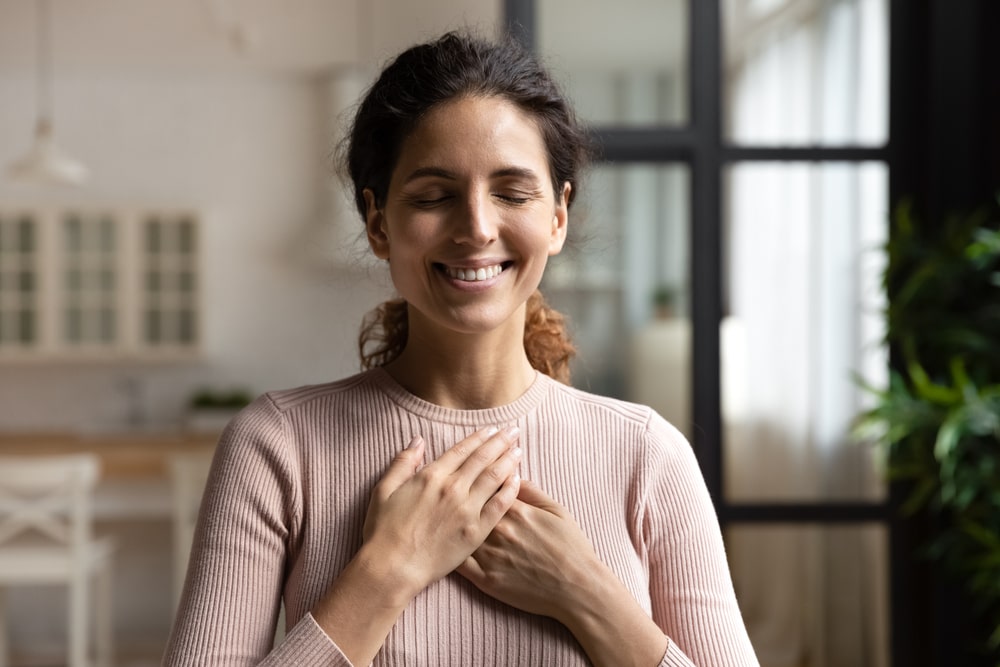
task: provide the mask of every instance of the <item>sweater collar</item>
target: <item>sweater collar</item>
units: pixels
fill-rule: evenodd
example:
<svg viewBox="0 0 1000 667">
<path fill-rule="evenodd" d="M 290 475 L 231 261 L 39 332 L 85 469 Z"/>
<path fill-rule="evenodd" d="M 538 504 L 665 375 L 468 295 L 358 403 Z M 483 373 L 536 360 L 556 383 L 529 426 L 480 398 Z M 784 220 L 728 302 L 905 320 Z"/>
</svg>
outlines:
<svg viewBox="0 0 1000 667">
<path fill-rule="evenodd" d="M 548 393 L 556 381 L 543 373 L 536 371 L 534 380 L 528 388 L 519 398 L 508 404 L 491 408 L 474 410 L 465 410 L 443 407 L 424 400 L 409 392 L 398 383 L 382 367 L 377 367 L 368 372 L 375 386 L 403 409 L 419 417 L 438 422 L 460 425 L 504 424 L 513 422 L 535 409 Z"/>
</svg>

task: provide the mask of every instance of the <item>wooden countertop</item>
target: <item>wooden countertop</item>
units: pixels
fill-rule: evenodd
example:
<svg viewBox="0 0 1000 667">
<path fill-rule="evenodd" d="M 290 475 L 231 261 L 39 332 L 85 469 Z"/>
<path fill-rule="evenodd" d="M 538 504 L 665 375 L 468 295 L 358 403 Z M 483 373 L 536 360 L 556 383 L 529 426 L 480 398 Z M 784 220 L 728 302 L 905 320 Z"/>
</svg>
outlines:
<svg viewBox="0 0 1000 667">
<path fill-rule="evenodd" d="M 102 461 L 102 478 L 134 480 L 145 478 L 165 478 L 168 472 L 167 465 L 170 455 L 211 451 L 217 442 L 219 433 L 193 433 L 178 431 L 161 433 L 127 432 L 105 434 L 37 433 L 0 433 L 0 455 L 55 455 L 73 453 L 96 453 Z"/>
</svg>

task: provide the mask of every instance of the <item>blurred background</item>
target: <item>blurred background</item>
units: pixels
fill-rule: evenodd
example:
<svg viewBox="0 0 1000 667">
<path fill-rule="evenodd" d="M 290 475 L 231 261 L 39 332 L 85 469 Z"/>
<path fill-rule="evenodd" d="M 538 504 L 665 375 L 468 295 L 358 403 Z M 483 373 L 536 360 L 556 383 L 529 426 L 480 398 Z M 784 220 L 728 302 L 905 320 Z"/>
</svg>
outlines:
<svg viewBox="0 0 1000 667">
<path fill-rule="evenodd" d="M 265 390 L 331 380 L 357 371 L 356 335 L 362 315 L 391 292 L 386 274 L 367 256 L 361 227 L 333 170 L 331 158 L 348 112 L 379 65 L 398 50 L 447 29 L 469 27 L 492 35 L 510 29 L 552 67 L 602 147 L 572 218 L 571 246 L 551 263 L 542 290 L 569 317 L 580 351 L 573 382 L 584 389 L 652 405 L 691 438 L 723 521 L 737 593 L 763 667 L 849 667 L 968 663 L 929 662 L 951 639 L 936 598 L 911 561 L 912 535 L 899 522 L 875 450 L 850 438 L 851 423 L 867 403 L 858 378 L 882 386 L 888 375 L 881 280 L 891 210 L 902 195 L 916 195 L 932 212 L 977 203 L 996 175 L 996 95 L 986 98 L 985 19 L 997 18 L 987 0 L 618 0 L 285 0 L 0 0 L 0 233 L 0 453 L 96 452 L 104 470 L 94 496 L 95 533 L 114 539 L 113 629 L 118 665 L 156 664 L 170 625 L 192 511 L 200 486 L 197 465 L 234 409 Z M 61 589 L 17 586 L 5 594 L 12 664 L 66 664 L 66 593 Z"/>
</svg>

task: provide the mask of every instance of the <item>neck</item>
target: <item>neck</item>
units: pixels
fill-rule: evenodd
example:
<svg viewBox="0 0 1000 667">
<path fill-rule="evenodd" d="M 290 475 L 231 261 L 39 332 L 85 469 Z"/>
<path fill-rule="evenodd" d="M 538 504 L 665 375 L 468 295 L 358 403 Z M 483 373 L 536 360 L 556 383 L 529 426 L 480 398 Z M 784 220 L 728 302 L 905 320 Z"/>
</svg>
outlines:
<svg viewBox="0 0 1000 667">
<path fill-rule="evenodd" d="M 443 339 L 431 332 L 415 331 L 411 328 L 406 347 L 397 359 L 386 365 L 385 369 L 399 384 L 418 397 L 440 406 L 458 409 L 484 409 L 509 404 L 521 396 L 534 381 L 536 373 L 529 362 L 523 346 L 523 336 L 517 337 L 500 332 L 492 332 L 488 334 L 453 335 Z"/>
</svg>

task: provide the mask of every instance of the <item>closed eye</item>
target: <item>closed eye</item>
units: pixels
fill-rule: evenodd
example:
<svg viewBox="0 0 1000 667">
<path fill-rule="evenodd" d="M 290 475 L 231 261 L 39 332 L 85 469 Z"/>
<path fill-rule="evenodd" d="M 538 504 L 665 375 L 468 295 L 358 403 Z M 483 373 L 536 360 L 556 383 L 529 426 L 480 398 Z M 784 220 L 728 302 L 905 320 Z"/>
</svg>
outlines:
<svg viewBox="0 0 1000 667">
<path fill-rule="evenodd" d="M 517 205 L 524 204 L 543 195 L 541 192 L 536 192 L 519 189 L 505 189 L 495 192 L 493 196 L 506 203 Z"/>
<path fill-rule="evenodd" d="M 494 196 L 505 202 L 515 204 L 521 204 L 525 203 L 530 200 L 528 197 L 500 194 Z"/>
<path fill-rule="evenodd" d="M 452 195 L 432 193 L 434 194 L 422 195 L 415 195 L 407 198 L 412 205 L 422 208 L 428 208 L 440 205 L 452 199 Z"/>
</svg>

